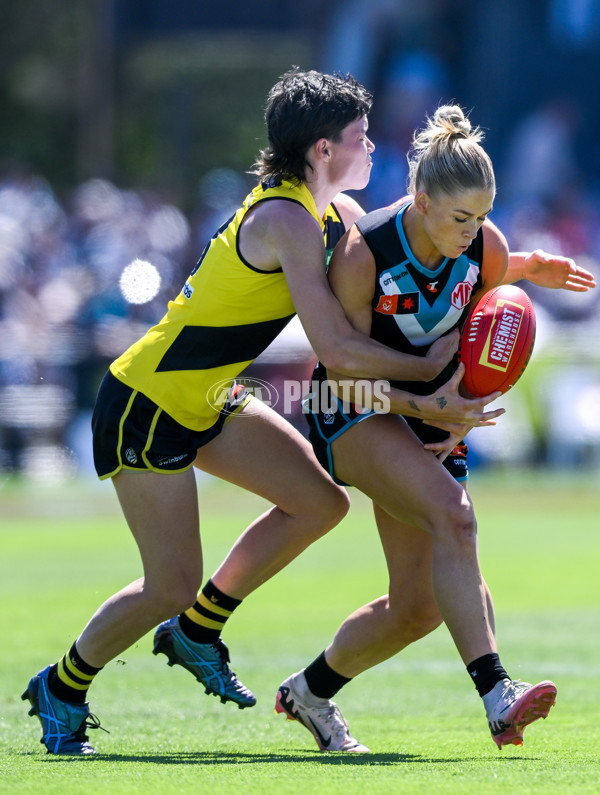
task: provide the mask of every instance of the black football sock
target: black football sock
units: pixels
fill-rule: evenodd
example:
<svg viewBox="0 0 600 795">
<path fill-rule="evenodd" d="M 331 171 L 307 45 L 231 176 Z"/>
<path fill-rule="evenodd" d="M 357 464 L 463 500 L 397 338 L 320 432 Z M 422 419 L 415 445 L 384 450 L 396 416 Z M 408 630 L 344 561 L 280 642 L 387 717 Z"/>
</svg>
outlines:
<svg viewBox="0 0 600 795">
<path fill-rule="evenodd" d="M 330 667 L 325 658 L 325 652 L 322 652 L 304 671 L 305 677 L 309 688 L 312 693 L 319 698 L 330 699 L 345 685 L 352 680 L 339 674 Z"/>
<path fill-rule="evenodd" d="M 497 653 L 492 653 L 481 656 L 466 666 L 467 670 L 473 681 L 477 690 L 478 694 L 482 697 L 492 690 L 497 683 L 510 677 L 505 670 L 501 663 Z"/>
<path fill-rule="evenodd" d="M 49 674 L 48 683 L 51 693 L 61 700 L 73 703 L 85 703 L 87 691 L 95 676 L 103 668 L 95 668 L 84 661 L 79 654 L 74 643 L 68 653 L 56 664 L 52 668 Z"/>
<path fill-rule="evenodd" d="M 192 641 L 199 643 L 214 643 L 218 640 L 226 622 L 242 600 L 235 599 L 223 593 L 209 580 L 199 594 L 194 605 L 179 616 L 181 629 Z"/>
</svg>

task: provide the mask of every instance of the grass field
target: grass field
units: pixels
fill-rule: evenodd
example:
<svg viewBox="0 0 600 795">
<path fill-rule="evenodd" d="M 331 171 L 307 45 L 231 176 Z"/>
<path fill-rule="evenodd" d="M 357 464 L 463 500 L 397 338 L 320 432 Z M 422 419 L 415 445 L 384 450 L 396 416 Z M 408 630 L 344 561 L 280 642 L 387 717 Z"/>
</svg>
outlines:
<svg viewBox="0 0 600 795">
<path fill-rule="evenodd" d="M 93 732 L 91 738 L 100 756 L 78 760 L 50 757 L 39 743 L 41 728 L 19 697 L 31 675 L 63 654 L 100 601 L 140 573 L 136 550 L 122 520 L 110 484 L 73 485 L 59 490 L 5 487 L 0 490 L 0 672 L 0 793 L 51 793 L 273 793 L 600 793 L 600 698 L 600 479 L 590 477 L 584 482 L 541 475 L 497 478 L 475 474 L 470 488 L 479 516 L 482 565 L 495 599 L 502 660 L 513 677 L 534 680 L 552 677 L 559 687 L 558 701 L 548 720 L 528 727 L 523 748 L 509 747 L 499 753 L 488 732 L 482 707 L 444 627 L 349 685 L 337 697 L 355 736 L 373 749 L 370 756 L 321 755 L 307 730 L 273 713 L 274 695 L 281 680 L 317 656 L 347 612 L 386 590 L 386 573 L 368 504 L 354 492 L 352 511 L 340 526 L 247 600 L 229 623 L 226 638 L 232 651 L 233 667 L 260 700 L 255 708 L 242 711 L 206 696 L 187 672 L 166 667 L 166 658 L 152 656 L 150 635 L 103 671 L 91 691 L 91 706 L 111 733 Z M 199 484 L 207 573 L 217 565 L 242 528 L 265 506 L 227 485 L 204 481 Z"/>
</svg>

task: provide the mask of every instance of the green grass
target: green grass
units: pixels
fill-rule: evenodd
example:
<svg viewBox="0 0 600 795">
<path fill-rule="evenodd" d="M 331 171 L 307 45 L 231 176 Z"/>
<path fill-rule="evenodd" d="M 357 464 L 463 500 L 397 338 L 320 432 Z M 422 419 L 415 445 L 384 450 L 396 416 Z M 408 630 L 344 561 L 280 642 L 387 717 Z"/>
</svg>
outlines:
<svg viewBox="0 0 600 795">
<path fill-rule="evenodd" d="M 513 677 L 527 679 L 553 678 L 559 686 L 559 699 L 548 720 L 528 727 L 523 748 L 508 747 L 499 753 L 489 735 L 481 705 L 444 627 L 352 683 L 337 696 L 354 734 L 374 751 L 365 757 L 320 754 L 307 730 L 273 713 L 274 692 L 282 679 L 318 655 L 349 611 L 386 591 L 386 571 L 368 504 L 354 492 L 350 516 L 284 572 L 249 597 L 226 629 L 236 672 L 258 695 L 258 706 L 245 712 L 207 697 L 186 671 L 167 668 L 165 658 L 152 656 L 150 635 L 104 669 L 91 691 L 92 706 L 111 733 L 92 732 L 98 758 L 73 760 L 47 756 L 39 743 L 40 727 L 19 697 L 31 675 L 63 654 L 93 611 L 110 593 L 140 574 L 135 546 L 121 519 L 110 484 L 76 486 L 55 490 L 4 486 L 0 494 L 0 792 L 21 793 L 259 793 L 507 793 L 596 793 L 600 792 L 599 717 L 600 495 L 597 480 L 584 483 L 547 476 L 487 477 L 475 474 L 470 488 L 479 516 L 482 566 L 494 594 L 502 660 Z M 200 488 L 207 573 L 214 569 L 244 526 L 265 506 L 227 485 L 202 482 Z"/>
</svg>

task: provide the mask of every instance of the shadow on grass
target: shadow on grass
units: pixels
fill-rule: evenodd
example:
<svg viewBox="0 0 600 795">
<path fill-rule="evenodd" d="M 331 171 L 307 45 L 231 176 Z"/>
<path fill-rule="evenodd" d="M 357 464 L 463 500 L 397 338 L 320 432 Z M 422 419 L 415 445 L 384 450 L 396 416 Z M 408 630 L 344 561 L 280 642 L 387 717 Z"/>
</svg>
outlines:
<svg viewBox="0 0 600 795">
<path fill-rule="evenodd" d="M 365 755 L 343 753 L 335 754 L 306 752 L 301 754 L 296 750 L 288 753 L 207 751 L 189 752 L 172 752 L 148 754 L 101 754 L 97 756 L 75 757 L 47 755 L 39 761 L 59 763 L 100 763 L 104 762 L 117 763 L 142 763 L 162 765 L 194 765 L 205 766 L 253 764 L 316 763 L 323 765 L 384 766 L 415 764 L 440 764 L 474 762 L 490 763 L 491 759 L 489 755 L 482 756 L 453 758 L 449 757 L 425 757 L 414 754 L 390 753 L 373 753 Z M 497 761 L 514 761 L 514 758 L 494 756 Z M 530 757 L 524 758 L 520 757 L 520 761 L 535 762 L 535 758 Z"/>
</svg>

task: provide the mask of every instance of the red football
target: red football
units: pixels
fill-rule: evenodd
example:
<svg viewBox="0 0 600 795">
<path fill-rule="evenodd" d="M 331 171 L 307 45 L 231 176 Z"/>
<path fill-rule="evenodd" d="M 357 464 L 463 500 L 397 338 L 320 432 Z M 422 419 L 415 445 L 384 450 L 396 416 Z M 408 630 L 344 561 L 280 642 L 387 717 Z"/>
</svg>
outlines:
<svg viewBox="0 0 600 795">
<path fill-rule="evenodd" d="M 525 370 L 534 346 L 536 323 L 534 308 L 528 295 L 521 289 L 513 285 L 503 285 L 493 289 L 482 296 L 467 317 L 461 335 L 459 351 L 459 359 L 466 365 L 462 384 L 473 397 L 481 397 L 496 391 L 506 392 L 514 385 Z"/>
</svg>

